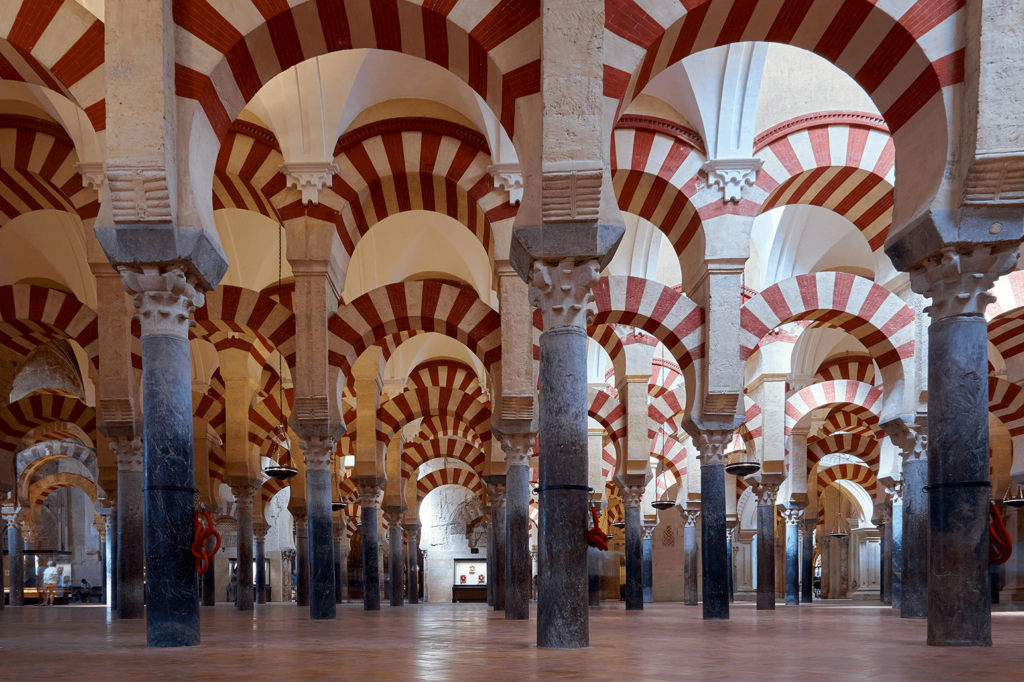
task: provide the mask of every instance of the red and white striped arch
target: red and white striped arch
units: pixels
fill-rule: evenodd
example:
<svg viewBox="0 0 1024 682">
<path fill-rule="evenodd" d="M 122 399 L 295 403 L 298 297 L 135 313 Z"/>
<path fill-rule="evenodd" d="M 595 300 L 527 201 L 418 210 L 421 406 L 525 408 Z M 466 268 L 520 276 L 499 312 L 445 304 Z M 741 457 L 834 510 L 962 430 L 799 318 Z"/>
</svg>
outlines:
<svg viewBox="0 0 1024 682">
<path fill-rule="evenodd" d="M 881 438 L 885 436 L 884 431 L 880 428 L 878 415 L 870 410 L 857 405 L 841 404 L 832 408 L 826 417 L 821 429 L 822 433 L 827 436 L 834 433 L 848 433 Z"/>
<path fill-rule="evenodd" d="M 744 394 L 745 412 L 745 418 L 743 423 L 737 430 L 745 445 L 749 450 L 763 434 L 763 415 L 760 406 L 752 399 L 748 396 Z"/>
<path fill-rule="evenodd" d="M 1024 390 L 1018 385 L 990 375 L 989 380 L 989 410 L 1007 429 L 1011 438 L 1013 457 L 1011 468 L 1011 474 L 1017 474 L 1024 471 Z"/>
<path fill-rule="evenodd" d="M 616 456 L 614 446 L 610 443 L 602 449 L 602 462 L 601 466 L 602 478 L 601 480 L 607 482 L 612 480 L 615 471 L 616 463 Z"/>
<path fill-rule="evenodd" d="M 72 140 L 63 128 L 53 122 L 20 115 L 0 115 L 0 228 L 12 219 L 24 214 L 41 210 L 56 210 L 78 216 L 87 228 L 91 228 L 99 209 L 98 192 L 84 186 L 82 176 L 74 169 L 79 160 Z"/>
<path fill-rule="evenodd" d="M 442 438 L 423 442 L 415 442 L 405 447 L 402 454 L 402 478 L 407 479 L 417 471 L 420 466 L 433 459 L 442 458 L 456 459 L 465 463 L 469 466 L 478 474 L 482 475 L 485 458 L 484 452 L 464 440 L 453 438 Z"/>
<path fill-rule="evenodd" d="M 262 502 L 261 509 L 265 509 L 276 495 L 283 490 L 290 486 L 287 481 L 270 478 L 261 485 L 259 490 L 259 494 Z"/>
<path fill-rule="evenodd" d="M 0 79 L 37 84 L 65 95 L 84 110 L 96 131 L 106 128 L 104 49 L 104 24 L 76 0 L 7 0 L 0 18 Z"/>
<path fill-rule="evenodd" d="M 406 390 L 381 404 L 378 410 L 379 426 L 376 439 L 386 446 L 401 428 L 416 419 L 442 416 L 461 419 L 471 426 L 486 448 L 492 439 L 490 428 L 491 413 L 489 405 L 480 401 L 470 394 L 449 388 L 432 387 L 424 389 Z"/>
<path fill-rule="evenodd" d="M 361 296 L 342 308 L 328 320 L 328 357 L 330 365 L 339 368 L 346 379 L 354 362 L 367 347 L 392 335 L 407 331 L 437 332 L 448 336 L 466 345 L 488 369 L 501 358 L 501 331 L 500 316 L 474 293 L 444 283 L 429 281 L 416 281 L 393 284 L 378 288 Z"/>
<path fill-rule="evenodd" d="M 473 427 L 458 416 L 439 415 L 422 419 L 416 440 L 425 442 L 433 439 L 446 438 L 457 438 L 465 441 L 482 451 L 484 447 L 479 435 Z"/>
<path fill-rule="evenodd" d="M 858 458 L 877 475 L 880 462 L 880 443 L 878 439 L 868 436 L 846 433 L 810 440 L 807 444 L 807 457 L 808 473 L 820 462 L 823 457 L 834 454 L 847 454 Z"/>
<path fill-rule="evenodd" d="M 652 423 L 648 426 L 648 436 L 653 439 L 658 429 L 669 435 L 679 433 L 682 429 L 679 418 L 685 411 L 685 389 L 678 389 L 663 394 L 651 402 L 648 408 L 648 416 Z"/>
<path fill-rule="evenodd" d="M 838 404 L 855 405 L 870 411 L 877 416 L 881 407 L 882 390 L 865 383 L 848 380 L 838 380 L 813 384 L 795 393 L 787 399 L 785 409 L 785 434 L 790 435 L 794 429 L 816 409 Z"/>
<path fill-rule="evenodd" d="M 621 454 L 621 439 L 626 435 L 626 415 L 625 410 L 619 401 L 613 397 L 606 391 L 597 389 L 593 387 L 588 387 L 588 416 L 598 422 L 605 430 L 617 454 Z"/>
<path fill-rule="evenodd" d="M 57 395 L 48 394 L 44 395 L 34 395 L 6 405 L 0 412 L 0 452 L 16 453 L 23 437 L 38 427 L 58 422 L 70 424 L 81 430 L 92 441 L 83 444 L 94 449 L 97 441 L 95 410 L 79 399 Z"/>
<path fill-rule="evenodd" d="M 874 384 L 875 373 L 873 360 L 868 356 L 862 355 L 850 355 L 833 358 L 822 363 L 818 368 L 815 375 L 815 379 L 822 381 L 851 380 L 858 381 L 869 384 Z"/>
<path fill-rule="evenodd" d="M 25 503 L 26 508 L 31 510 L 32 518 L 31 523 L 36 524 L 42 521 L 41 508 L 50 494 L 62 488 L 71 487 L 78 488 L 88 495 L 93 504 L 97 503 L 99 488 L 94 482 L 83 476 L 73 473 L 63 472 L 49 475 L 33 483 L 29 488 Z"/>
<path fill-rule="evenodd" d="M 418 479 L 417 486 L 417 494 L 420 500 L 435 489 L 444 485 L 459 485 L 467 488 L 476 496 L 481 496 L 483 491 L 483 484 L 480 476 L 469 470 L 458 468 L 445 468 L 434 471 Z"/>
<path fill-rule="evenodd" d="M 290 3 L 241 0 L 176 0 L 173 15 L 177 30 L 176 81 L 178 97 L 195 100 L 220 138 L 250 99 L 274 76 L 307 59 L 340 50 L 377 49 L 398 52 L 430 61 L 460 77 L 486 102 L 512 138 L 516 99 L 540 92 L 539 27 L 540 3 L 536 0 L 390 0 L 294 0 Z"/>
<path fill-rule="evenodd" d="M 416 389 L 437 386 L 457 389 L 483 399 L 483 391 L 475 371 L 463 363 L 446 359 L 426 361 L 419 365 L 410 373 L 406 384 L 408 388 Z"/>
<path fill-rule="evenodd" d="M 1015 271 L 998 280 L 989 292 L 996 297 L 995 301 L 987 307 L 985 315 L 988 320 L 988 340 L 999 352 L 1007 366 L 1008 378 L 1012 381 L 1018 381 L 1024 377 L 1024 271 Z"/>
<path fill-rule="evenodd" d="M 33 285 L 16 284 L 0 287 L 0 344 L 20 355 L 26 356 L 38 346 L 55 339 L 64 339 L 73 341 L 83 348 L 93 365 L 98 368 L 99 362 L 98 325 L 96 313 L 70 294 L 54 289 Z"/>
<path fill-rule="evenodd" d="M 271 131 L 250 122 L 241 120 L 233 123 L 230 130 L 222 140 L 214 170 L 212 199 L 214 210 L 232 208 L 254 212 L 276 221 L 282 220 L 278 208 L 286 202 L 286 176 L 279 170 L 284 161 L 278 141 Z"/>
<path fill-rule="evenodd" d="M 649 397 L 656 399 L 683 386 L 684 382 L 681 369 L 678 364 L 670 360 L 655 357 L 652 361 L 652 372 L 649 384 Z"/>
<path fill-rule="evenodd" d="M 853 223 L 866 238 L 872 251 L 882 249 L 892 223 L 895 148 L 883 120 L 870 114 L 853 114 L 846 112 L 822 112 L 787 121 L 762 134 L 755 142 L 755 153 L 765 163 L 757 175 L 754 193 L 761 202 L 760 213 L 791 204 L 813 205 L 829 209 Z"/>
<path fill-rule="evenodd" d="M 850 481 L 863 487 L 870 497 L 874 498 L 877 488 L 877 479 L 874 472 L 866 466 L 858 464 L 845 463 L 826 468 L 818 474 L 817 483 L 818 504 L 821 508 L 824 502 L 823 495 L 826 488 L 833 483 L 840 480 Z"/>
<path fill-rule="evenodd" d="M 231 285 L 222 285 L 207 295 L 205 305 L 194 312 L 196 326 L 189 334 L 211 341 L 217 349 L 238 348 L 250 352 L 261 365 L 265 363 L 271 349 L 279 350 L 289 367 L 295 367 L 295 316 L 291 311 L 267 296 L 254 291 Z"/>
<path fill-rule="evenodd" d="M 651 456 L 664 464 L 664 469 L 666 473 L 670 473 L 674 476 L 676 481 L 680 481 L 684 480 L 687 470 L 687 464 L 688 450 L 686 446 L 671 438 L 665 437 L 660 447 L 653 447 L 651 451 Z"/>
</svg>

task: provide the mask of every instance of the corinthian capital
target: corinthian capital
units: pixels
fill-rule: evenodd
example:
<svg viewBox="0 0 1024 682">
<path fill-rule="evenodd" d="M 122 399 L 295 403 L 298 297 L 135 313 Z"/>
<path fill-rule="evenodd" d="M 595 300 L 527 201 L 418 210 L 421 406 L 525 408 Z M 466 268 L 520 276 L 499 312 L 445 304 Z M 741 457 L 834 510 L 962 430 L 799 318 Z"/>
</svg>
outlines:
<svg viewBox="0 0 1024 682">
<path fill-rule="evenodd" d="M 898 433 L 890 437 L 891 441 L 900 448 L 904 463 L 914 461 L 927 459 L 928 440 L 927 435 L 927 425 L 919 423 L 909 423 L 900 428 Z"/>
<path fill-rule="evenodd" d="M 590 325 L 596 312 L 592 288 L 600 278 L 598 259 L 590 259 L 577 263 L 570 257 L 556 262 L 534 261 L 529 280 L 529 302 L 542 312 L 544 330 L 568 326 L 573 326 L 585 329 Z"/>
<path fill-rule="evenodd" d="M 142 339 L 153 334 L 178 336 L 187 339 L 189 327 L 196 325 L 189 316 L 206 302 L 204 294 L 196 288 L 194 278 L 186 276 L 181 266 L 172 266 L 165 269 L 147 266 L 140 268 L 119 266 L 125 291 L 132 295 L 137 312 L 134 318 L 140 321 Z"/>
<path fill-rule="evenodd" d="M 231 490 L 238 508 L 247 509 L 252 509 L 254 498 L 258 488 L 254 485 L 241 485 L 239 486 L 231 486 Z"/>
<path fill-rule="evenodd" d="M 505 454 L 505 458 L 506 468 L 514 466 L 529 466 L 529 458 L 530 452 L 534 445 L 536 434 L 528 433 L 521 434 L 504 434 L 502 437 L 502 448 Z"/>
<path fill-rule="evenodd" d="M 639 508 L 641 504 L 645 486 L 639 485 L 618 486 L 625 507 L 632 507 Z"/>
<path fill-rule="evenodd" d="M 758 483 L 753 486 L 753 491 L 759 506 L 774 506 L 778 491 L 780 487 L 780 483 Z"/>
<path fill-rule="evenodd" d="M 712 431 L 702 431 L 694 440 L 699 452 L 698 458 L 703 465 L 713 465 L 724 464 L 726 447 L 731 443 L 733 432 L 729 430 L 720 430 Z"/>
<path fill-rule="evenodd" d="M 144 469 L 144 450 L 141 438 L 137 437 L 126 437 L 122 438 L 115 438 L 110 440 L 110 446 L 116 457 L 119 471 L 134 472 L 142 472 Z"/>
<path fill-rule="evenodd" d="M 488 495 L 489 503 L 492 508 L 501 508 L 505 506 L 506 496 L 506 485 L 499 483 L 491 483 L 486 484 Z"/>
<path fill-rule="evenodd" d="M 357 494 L 360 507 L 373 507 L 377 506 L 381 488 L 380 484 L 368 483 L 361 483 L 357 485 Z"/>
<path fill-rule="evenodd" d="M 1018 259 L 1017 248 L 993 252 L 991 245 L 979 245 L 969 252 L 962 253 L 952 248 L 945 249 L 940 255 L 926 259 L 921 266 L 910 271 L 911 284 L 913 291 L 931 299 L 933 303 L 924 309 L 934 321 L 957 315 L 972 314 L 983 314 L 986 307 L 996 299 L 988 291 L 999 277 L 1012 271 Z"/>
<path fill-rule="evenodd" d="M 334 438 L 328 437 L 310 437 L 300 441 L 300 447 L 302 448 L 307 469 L 312 470 L 329 471 L 332 458 L 336 449 L 337 442 Z"/>
<path fill-rule="evenodd" d="M 680 513 L 685 527 L 694 527 L 700 515 L 700 509 L 687 509 L 683 507 L 680 507 Z"/>
</svg>

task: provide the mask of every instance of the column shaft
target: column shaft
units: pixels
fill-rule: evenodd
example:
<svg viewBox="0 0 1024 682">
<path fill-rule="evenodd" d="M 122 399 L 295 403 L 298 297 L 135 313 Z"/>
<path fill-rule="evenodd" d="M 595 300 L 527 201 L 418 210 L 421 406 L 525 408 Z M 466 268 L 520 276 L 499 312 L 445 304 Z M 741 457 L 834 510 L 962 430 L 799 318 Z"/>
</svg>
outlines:
<svg viewBox="0 0 1024 682">
<path fill-rule="evenodd" d="M 827 599 L 831 598 L 831 547 L 833 538 L 827 535 L 819 538 L 820 545 L 821 565 L 820 591 L 821 599 Z"/>
<path fill-rule="evenodd" d="M 308 606 L 310 602 L 310 564 L 309 551 L 308 522 L 304 515 L 298 515 L 294 517 L 296 528 L 296 559 L 297 563 L 296 576 L 297 580 L 296 591 L 296 600 L 297 606 Z"/>
<path fill-rule="evenodd" d="M 236 499 L 238 581 L 237 585 L 236 606 L 237 611 L 253 611 L 253 544 L 254 540 L 252 506 L 252 496 L 249 491 L 255 492 L 254 487 L 243 490 L 233 487 Z"/>
<path fill-rule="evenodd" d="M 728 594 L 728 603 L 734 603 L 734 569 L 733 546 L 733 538 L 732 533 L 728 533 L 726 542 L 727 544 L 727 556 Z"/>
<path fill-rule="evenodd" d="M 757 515 L 757 610 L 775 610 L 775 509 L 774 504 L 758 505 Z"/>
<path fill-rule="evenodd" d="M 785 605 L 798 605 L 800 601 L 799 575 L 800 571 L 799 560 L 799 530 L 796 523 L 787 522 L 785 543 L 786 557 L 785 580 Z"/>
<path fill-rule="evenodd" d="M 24 556 L 23 551 L 24 543 L 20 527 L 16 521 L 8 522 L 8 546 L 9 554 L 8 559 L 9 569 L 10 606 L 24 606 Z"/>
<path fill-rule="evenodd" d="M 883 604 L 891 605 L 893 593 L 893 522 L 890 518 L 884 527 L 882 554 L 882 567 L 881 571 L 882 585 L 882 592 L 881 599 Z"/>
<path fill-rule="evenodd" d="M 257 603 L 263 604 L 267 603 L 266 594 L 265 548 L 265 541 L 262 536 L 256 540 L 255 547 L 257 599 Z"/>
<path fill-rule="evenodd" d="M 702 550 L 705 570 L 702 577 L 703 619 L 708 620 L 729 619 L 731 552 L 727 538 L 724 463 L 718 462 L 701 463 L 701 498 Z"/>
<path fill-rule="evenodd" d="M 506 607 L 506 575 L 507 569 L 506 546 L 507 541 L 506 520 L 506 510 L 503 500 L 500 505 L 492 506 L 491 511 L 493 534 L 493 563 L 489 580 L 493 579 L 493 607 L 495 611 L 504 611 Z"/>
<path fill-rule="evenodd" d="M 107 532 L 106 541 L 107 578 L 106 582 L 107 596 L 107 604 L 112 613 L 116 613 L 118 608 L 118 535 L 119 521 L 116 507 L 110 511 L 110 525 Z"/>
<path fill-rule="evenodd" d="M 119 619 L 142 619 L 145 615 L 145 593 L 144 578 L 145 552 L 143 489 L 144 473 L 141 468 L 137 470 L 127 470 L 122 466 L 118 466 L 118 481 L 117 576 L 118 587 L 117 614 Z"/>
<path fill-rule="evenodd" d="M 650 532 L 645 529 L 642 545 L 643 575 L 643 599 L 644 603 L 653 603 L 653 539 Z M 598 600 L 600 595 L 598 590 Z"/>
<path fill-rule="evenodd" d="M 927 617 L 929 598 L 929 494 L 924 489 L 928 482 L 928 459 L 911 459 L 904 462 L 902 496 L 903 506 L 902 563 L 901 568 L 902 574 L 900 604 L 902 618 L 922 619 Z"/>
<path fill-rule="evenodd" d="M 377 506 L 363 506 L 361 511 L 362 517 L 362 542 L 364 585 L 364 610 L 371 611 L 380 610 L 380 578 L 377 510 Z"/>
<path fill-rule="evenodd" d="M 407 532 L 406 573 L 407 584 L 406 582 L 407 602 L 411 605 L 419 604 L 419 572 L 418 567 L 419 545 L 419 528 L 418 524 L 410 524 L 406 526 Z"/>
<path fill-rule="evenodd" d="M 526 462 L 506 467 L 506 589 L 505 612 L 506 620 L 529 620 L 529 602 L 532 567 L 529 545 L 529 466 Z"/>
<path fill-rule="evenodd" d="M 339 558 L 339 582 L 340 580 L 339 597 L 342 603 L 348 603 L 350 599 L 349 586 L 349 573 L 348 569 L 349 551 L 342 551 Z"/>
<path fill-rule="evenodd" d="M 336 533 L 333 548 L 335 584 L 335 603 L 339 604 L 343 603 L 343 588 L 342 590 L 344 572 L 343 567 L 343 562 L 341 544 L 341 540 Z"/>
<path fill-rule="evenodd" d="M 891 551 L 891 604 L 893 609 L 902 610 L 903 550 L 903 539 L 904 509 L 902 501 L 894 501 L 892 512 L 892 519 L 891 526 L 892 530 Z"/>
<path fill-rule="evenodd" d="M 801 602 L 810 604 L 813 600 L 813 530 L 806 531 L 802 539 L 802 579 Z"/>
<path fill-rule="evenodd" d="M 589 646 L 589 622 L 586 536 L 588 507 L 587 337 L 586 330 L 573 326 L 564 326 L 546 330 L 540 337 L 539 437 L 544 449 L 544 456 L 540 457 L 540 488 L 572 484 L 580 489 L 547 489 L 540 495 L 539 578 L 537 647 L 550 648 L 580 648 Z"/>
<path fill-rule="evenodd" d="M 314 620 L 332 620 L 336 618 L 334 562 L 333 522 L 331 504 L 331 484 L 330 457 L 333 453 L 333 441 L 323 441 L 314 447 L 327 449 L 326 457 L 314 458 L 312 451 L 314 446 L 308 441 L 302 441 L 307 462 L 306 478 L 307 486 L 307 520 L 309 532 L 309 596 L 310 618 Z"/>
<path fill-rule="evenodd" d="M 684 575 L 684 582 L 683 603 L 687 605 L 696 605 L 698 601 L 697 576 L 697 544 L 695 523 L 688 522 L 684 524 L 683 533 Z"/>
<path fill-rule="evenodd" d="M 402 533 L 401 526 L 396 515 L 395 521 L 389 523 L 388 535 L 389 539 L 389 567 L 391 587 L 390 596 L 390 606 L 402 606 L 404 602 L 403 568 L 404 568 Z"/>
<path fill-rule="evenodd" d="M 211 556 L 208 568 L 202 579 L 202 602 L 204 606 L 214 606 L 216 602 L 216 565 L 215 556 Z M 207 539 L 206 548 L 207 552 L 212 552 L 216 542 L 216 538 L 212 537 Z"/>
<path fill-rule="evenodd" d="M 625 511 L 625 555 L 626 581 L 625 594 L 626 610 L 643 610 L 644 596 L 642 536 L 641 521 L 641 512 L 639 506 L 627 505 Z"/>
</svg>

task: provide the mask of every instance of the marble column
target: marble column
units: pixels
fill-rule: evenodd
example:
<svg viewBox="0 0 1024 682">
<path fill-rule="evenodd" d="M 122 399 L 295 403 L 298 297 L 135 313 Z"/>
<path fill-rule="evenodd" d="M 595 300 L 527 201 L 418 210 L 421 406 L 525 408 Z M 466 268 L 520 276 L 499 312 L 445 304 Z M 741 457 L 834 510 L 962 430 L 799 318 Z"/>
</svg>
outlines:
<svg viewBox="0 0 1024 682">
<path fill-rule="evenodd" d="M 106 595 L 107 605 L 115 614 L 117 607 L 117 547 L 118 519 L 115 502 L 104 519 L 106 529 L 105 542 L 106 563 L 105 567 L 106 577 Z"/>
<path fill-rule="evenodd" d="M 833 538 L 826 534 L 819 538 L 821 562 L 820 592 L 822 600 L 831 598 L 831 556 L 832 542 Z"/>
<path fill-rule="evenodd" d="M 929 597 L 928 585 L 929 575 L 929 493 L 924 490 L 928 483 L 927 435 L 921 433 L 922 444 L 903 462 L 901 562 L 900 612 L 901 618 L 923 619 L 927 617 Z"/>
<path fill-rule="evenodd" d="M 294 586 L 292 582 L 292 573 L 296 565 L 296 551 L 293 549 L 284 549 L 281 551 L 282 571 L 282 602 L 290 602 L 292 598 L 292 591 Z"/>
<path fill-rule="evenodd" d="M 532 578 L 532 563 L 529 544 L 530 473 L 529 454 L 534 444 L 535 433 L 504 434 L 502 444 L 506 459 L 506 499 L 505 504 L 506 520 L 506 581 L 505 620 L 529 620 L 530 585 Z"/>
<path fill-rule="evenodd" d="M 241 611 L 253 611 L 253 543 L 254 539 L 253 518 L 252 514 L 254 497 L 257 491 L 257 487 L 253 485 L 230 486 L 235 499 L 237 530 L 238 590 L 236 600 L 236 610 Z"/>
<path fill-rule="evenodd" d="M 202 579 L 202 602 L 204 606 L 215 606 L 216 602 L 216 561 L 212 555 L 207 570 Z M 206 545 L 206 549 L 208 553 L 213 551 L 217 542 L 216 538 L 211 536 L 207 540 Z M 217 551 L 223 551 L 222 549 Z"/>
<path fill-rule="evenodd" d="M 680 507 L 680 513 L 684 522 L 683 533 L 684 585 L 683 600 L 684 605 L 696 605 L 698 601 L 697 568 L 698 556 L 696 529 L 696 522 L 700 514 L 700 510 L 693 510 Z"/>
<path fill-rule="evenodd" d="M 786 523 L 785 540 L 785 605 L 798 605 L 800 601 L 800 592 L 799 579 L 800 575 L 799 554 L 799 533 L 798 522 L 803 513 L 802 509 L 788 508 L 780 511 Z"/>
<path fill-rule="evenodd" d="M 299 441 L 306 461 L 307 515 L 309 546 L 309 597 L 310 619 L 315 620 L 332 620 L 336 618 L 335 577 L 333 530 L 331 459 L 335 454 L 337 441 L 332 438 L 308 437 Z"/>
<path fill-rule="evenodd" d="M 193 557 L 189 549 L 194 537 L 194 504 L 196 496 L 193 450 L 192 377 L 188 334 L 191 313 L 205 302 L 203 292 L 197 290 L 194 277 L 173 266 L 161 272 L 159 268 L 147 266 L 139 269 L 119 267 L 125 290 L 132 294 L 141 328 L 142 392 L 145 463 L 145 540 L 147 645 L 151 647 L 197 646 L 200 641 L 197 583 Z M 119 489 L 119 501 L 131 495 Z"/>
<path fill-rule="evenodd" d="M 348 551 L 343 548 L 343 543 L 346 539 L 345 535 L 344 518 L 342 516 L 342 525 L 333 527 L 333 531 L 334 546 L 333 551 L 335 570 L 335 596 L 336 604 L 344 603 L 347 599 L 347 559 Z"/>
<path fill-rule="evenodd" d="M 411 605 L 419 604 L 419 542 L 421 525 L 416 523 L 407 523 L 402 525 L 406 532 L 407 543 L 406 558 L 406 600 Z"/>
<path fill-rule="evenodd" d="M 758 501 L 757 521 L 757 610 L 775 610 L 775 501 L 778 490 L 778 484 L 759 483 L 755 485 L 754 491 Z"/>
<path fill-rule="evenodd" d="M 884 523 L 882 540 L 881 575 L 882 588 L 881 593 L 881 603 L 888 605 L 892 605 L 893 557 L 893 528 L 891 503 L 887 501 L 884 505 L 883 516 Z"/>
<path fill-rule="evenodd" d="M 265 567 L 265 539 L 269 528 L 264 524 L 254 525 L 253 533 L 255 542 L 255 560 L 256 601 L 259 605 L 267 603 L 266 593 L 267 577 Z"/>
<path fill-rule="evenodd" d="M 727 531 L 727 562 L 728 588 L 728 602 L 733 604 L 735 591 L 734 578 L 734 568 L 735 558 L 733 540 L 735 535 L 738 530 L 738 523 L 737 526 Z"/>
<path fill-rule="evenodd" d="M 625 526 L 624 531 L 625 545 L 624 549 L 626 574 L 625 593 L 625 607 L 627 611 L 634 610 L 643 610 L 644 599 L 642 528 L 641 511 L 640 507 L 644 490 L 644 486 L 620 486 L 619 490 L 625 507 Z"/>
<path fill-rule="evenodd" d="M 493 582 L 492 603 L 494 611 L 504 611 L 506 607 L 507 573 L 506 482 L 506 476 L 487 476 L 487 487 L 489 496 L 493 545 L 488 548 L 488 556 L 493 556 L 491 571 L 488 582 Z"/>
<path fill-rule="evenodd" d="M 391 586 L 390 595 L 390 606 L 402 606 L 404 602 L 404 595 L 403 572 L 404 567 L 401 519 L 405 510 L 401 508 L 396 509 L 388 508 L 385 512 L 385 517 L 388 523 L 389 557 L 389 573 Z"/>
<path fill-rule="evenodd" d="M 715 431 L 707 430 L 701 432 L 694 440 L 699 452 L 701 488 L 701 527 L 703 564 L 702 589 L 703 620 L 723 620 L 729 618 L 731 556 L 727 540 L 726 498 L 724 460 L 724 452 L 732 438 L 732 431 L 726 430 Z"/>
<path fill-rule="evenodd" d="M 4 514 L 7 519 L 9 580 L 9 597 L 11 606 L 24 606 L 24 556 L 23 552 L 24 542 L 22 535 L 21 526 L 12 514 Z"/>
<path fill-rule="evenodd" d="M 902 496 L 902 481 L 897 481 L 892 492 L 891 529 L 892 536 L 891 545 L 891 604 L 893 609 L 902 610 L 902 596 L 903 558 L 902 546 L 904 518 Z"/>
<path fill-rule="evenodd" d="M 657 524 L 643 524 L 642 528 L 643 540 L 643 599 L 644 603 L 653 603 L 653 534 Z"/>
<path fill-rule="evenodd" d="M 813 536 L 817 521 L 816 519 L 802 519 L 799 524 L 802 545 L 801 570 L 801 602 L 810 604 L 813 600 Z"/>
<path fill-rule="evenodd" d="M 117 614 L 119 619 L 142 619 L 145 615 L 145 595 L 144 576 L 145 552 L 143 489 L 144 476 L 143 463 L 143 444 L 141 439 L 136 437 L 110 439 L 110 446 L 118 461 L 118 485 L 117 510 L 118 516 L 117 539 Z"/>
<path fill-rule="evenodd" d="M 364 586 L 364 610 L 369 611 L 380 610 L 381 593 L 380 588 L 380 565 L 378 533 L 378 511 L 381 486 L 377 483 L 362 484 L 361 482 L 358 486 L 359 503 L 361 507 L 362 521 L 361 525 L 362 537 L 362 551 Z"/>
<path fill-rule="evenodd" d="M 963 254 L 951 249 L 923 260 L 910 274 L 912 290 L 932 300 L 925 310 L 929 315 L 928 354 L 927 476 L 928 486 L 928 644 L 939 646 L 992 646 L 988 567 L 990 494 L 988 340 L 985 310 L 996 298 L 988 292 L 997 278 L 1013 270 L 1017 263 L 1017 245 L 994 247 L 988 243 Z M 912 504 L 908 471 L 904 465 L 904 506 Z M 904 563 L 909 564 L 908 552 L 913 531 L 905 522 Z M 904 580 L 902 602 L 903 610 L 908 607 L 913 586 Z"/>
<path fill-rule="evenodd" d="M 589 488 L 587 393 L 587 325 L 593 318 L 593 287 L 599 280 L 600 265 L 596 259 L 578 262 L 572 257 L 557 262 L 533 261 L 528 278 L 530 303 L 541 310 L 544 330 L 540 337 L 539 438 L 544 445 L 545 455 L 539 459 L 540 512 L 538 613 L 537 646 L 545 648 L 581 648 L 589 646 L 589 608 L 586 529 L 588 524 Z"/>
<path fill-rule="evenodd" d="M 840 598 L 850 598 L 851 587 L 850 580 L 851 576 L 850 555 L 850 535 L 839 538 L 840 583 L 839 594 Z"/>
<path fill-rule="evenodd" d="M 296 536 L 296 576 L 297 580 L 296 591 L 296 606 L 308 606 L 310 602 L 309 552 L 308 523 L 307 515 L 293 513 Z"/>
</svg>

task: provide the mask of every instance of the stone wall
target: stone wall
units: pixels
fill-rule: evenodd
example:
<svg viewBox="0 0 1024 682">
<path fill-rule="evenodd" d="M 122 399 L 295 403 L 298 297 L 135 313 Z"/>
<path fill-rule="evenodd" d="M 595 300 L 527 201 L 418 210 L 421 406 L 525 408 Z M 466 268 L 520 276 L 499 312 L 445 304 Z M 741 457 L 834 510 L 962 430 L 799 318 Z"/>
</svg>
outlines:
<svg viewBox="0 0 1024 682">
<path fill-rule="evenodd" d="M 425 597 L 427 602 L 451 602 L 454 573 L 454 558 L 471 558 L 484 561 L 487 555 L 486 538 L 478 543 L 479 554 L 471 555 L 469 542 L 466 537 L 466 526 L 481 514 L 479 499 L 465 487 L 451 485 L 444 485 L 432 491 L 420 503 L 420 521 L 422 525 L 420 548 L 427 552 L 424 569 Z"/>
</svg>

